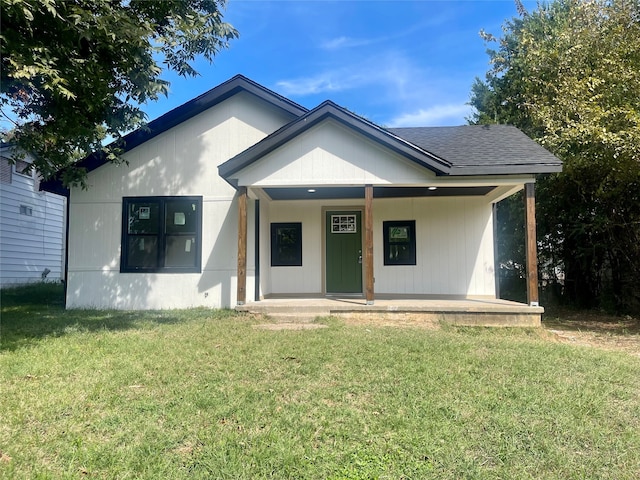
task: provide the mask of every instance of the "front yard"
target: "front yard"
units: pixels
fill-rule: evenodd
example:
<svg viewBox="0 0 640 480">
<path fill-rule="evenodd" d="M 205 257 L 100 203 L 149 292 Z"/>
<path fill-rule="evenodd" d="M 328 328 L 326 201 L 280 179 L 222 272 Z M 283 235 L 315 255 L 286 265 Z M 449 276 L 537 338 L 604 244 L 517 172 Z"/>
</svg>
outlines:
<svg viewBox="0 0 640 480">
<path fill-rule="evenodd" d="M 195 310 L 153 312 L 63 311 L 59 286 L 46 286 L 3 290 L 0 335 L 0 478 L 118 478 L 343 479 L 576 478 L 631 479 L 640 478 L 640 357 L 633 351 L 603 349 L 563 342 L 562 334 L 543 330 L 394 327 L 349 323 L 329 317 L 321 320 L 328 328 L 309 330 L 266 330 L 253 327 L 266 321 L 225 311 Z"/>
</svg>

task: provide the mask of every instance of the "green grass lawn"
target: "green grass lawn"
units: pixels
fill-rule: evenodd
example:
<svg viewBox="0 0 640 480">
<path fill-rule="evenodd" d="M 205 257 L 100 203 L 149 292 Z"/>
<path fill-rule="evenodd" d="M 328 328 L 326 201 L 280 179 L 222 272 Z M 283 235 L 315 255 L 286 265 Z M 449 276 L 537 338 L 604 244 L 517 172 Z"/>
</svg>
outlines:
<svg viewBox="0 0 640 480">
<path fill-rule="evenodd" d="M 190 310 L 156 312 L 63 311 L 60 286 L 42 286 L 3 290 L 0 335 L 0 478 L 83 478 L 376 479 L 475 478 L 640 479 L 640 358 L 628 354 L 550 342 L 542 331 L 517 329 L 403 328 L 348 325 L 338 319 L 322 319 L 329 329 L 268 331 L 252 328 L 257 320 L 228 311 Z"/>
</svg>

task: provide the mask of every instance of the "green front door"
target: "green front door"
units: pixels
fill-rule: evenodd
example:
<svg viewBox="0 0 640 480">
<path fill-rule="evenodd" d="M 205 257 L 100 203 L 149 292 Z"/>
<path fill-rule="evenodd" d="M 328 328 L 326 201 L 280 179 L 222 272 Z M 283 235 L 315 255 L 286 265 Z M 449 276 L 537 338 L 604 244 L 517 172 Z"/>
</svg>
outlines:
<svg viewBox="0 0 640 480">
<path fill-rule="evenodd" d="M 362 294 L 362 246 L 361 211 L 327 211 L 326 216 L 326 293 L 339 293 Z"/>
</svg>

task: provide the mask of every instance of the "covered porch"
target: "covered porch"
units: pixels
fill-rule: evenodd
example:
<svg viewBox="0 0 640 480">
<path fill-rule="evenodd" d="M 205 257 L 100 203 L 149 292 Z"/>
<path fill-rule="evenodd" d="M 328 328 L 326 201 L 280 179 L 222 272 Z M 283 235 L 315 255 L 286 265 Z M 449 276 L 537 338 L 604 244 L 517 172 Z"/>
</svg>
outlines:
<svg viewBox="0 0 640 480">
<path fill-rule="evenodd" d="M 490 179 L 500 185 L 444 186 L 381 186 L 346 187 L 319 185 L 308 187 L 238 187 L 238 259 L 237 310 L 276 316 L 311 318 L 330 315 L 371 315 L 390 318 L 408 315 L 463 325 L 493 325 L 538 326 L 543 310 L 538 304 L 535 225 L 534 186 L 529 177 Z M 494 209 L 496 202 L 518 191 L 523 197 L 526 215 L 527 268 L 530 273 L 527 285 L 528 304 L 520 304 L 499 299 L 494 254 Z M 403 232 L 414 241 L 411 260 L 396 263 L 388 261 L 393 249 L 387 232 L 399 224 L 411 226 Z M 299 251 L 289 265 L 275 257 L 280 228 L 300 237 Z M 353 290 L 339 277 L 337 289 L 329 271 L 337 261 L 342 278 L 357 273 Z M 341 241 L 350 236 L 356 239 L 355 250 L 335 250 L 333 237 Z"/>
<path fill-rule="evenodd" d="M 559 162 L 518 130 L 500 126 L 483 126 L 384 130 L 329 102 L 322 105 L 219 167 L 219 174 L 237 189 L 238 221 L 237 306 L 239 310 L 272 315 L 307 311 L 316 315 L 412 315 L 470 325 L 539 325 L 542 310 L 538 305 L 534 190 L 535 174 L 559 170 Z M 526 215 L 527 305 L 499 300 L 496 284 L 494 207 L 500 200 L 523 191 Z"/>
</svg>

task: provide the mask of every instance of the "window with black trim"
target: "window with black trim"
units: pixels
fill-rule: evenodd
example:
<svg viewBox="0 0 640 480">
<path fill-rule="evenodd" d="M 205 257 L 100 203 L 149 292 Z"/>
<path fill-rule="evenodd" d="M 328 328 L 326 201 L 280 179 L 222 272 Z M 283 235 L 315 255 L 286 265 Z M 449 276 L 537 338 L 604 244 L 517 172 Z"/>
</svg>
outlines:
<svg viewBox="0 0 640 480">
<path fill-rule="evenodd" d="M 384 248 L 384 265 L 416 265 L 416 249 L 415 226 L 415 220 L 409 220 L 405 221 L 383 221 Z"/>
<path fill-rule="evenodd" d="M 200 273 L 201 266 L 202 197 L 124 197 L 123 202 L 123 212 L 121 272 Z"/>
<path fill-rule="evenodd" d="M 271 266 L 302 266 L 302 234 L 301 223 L 271 223 Z"/>
</svg>

